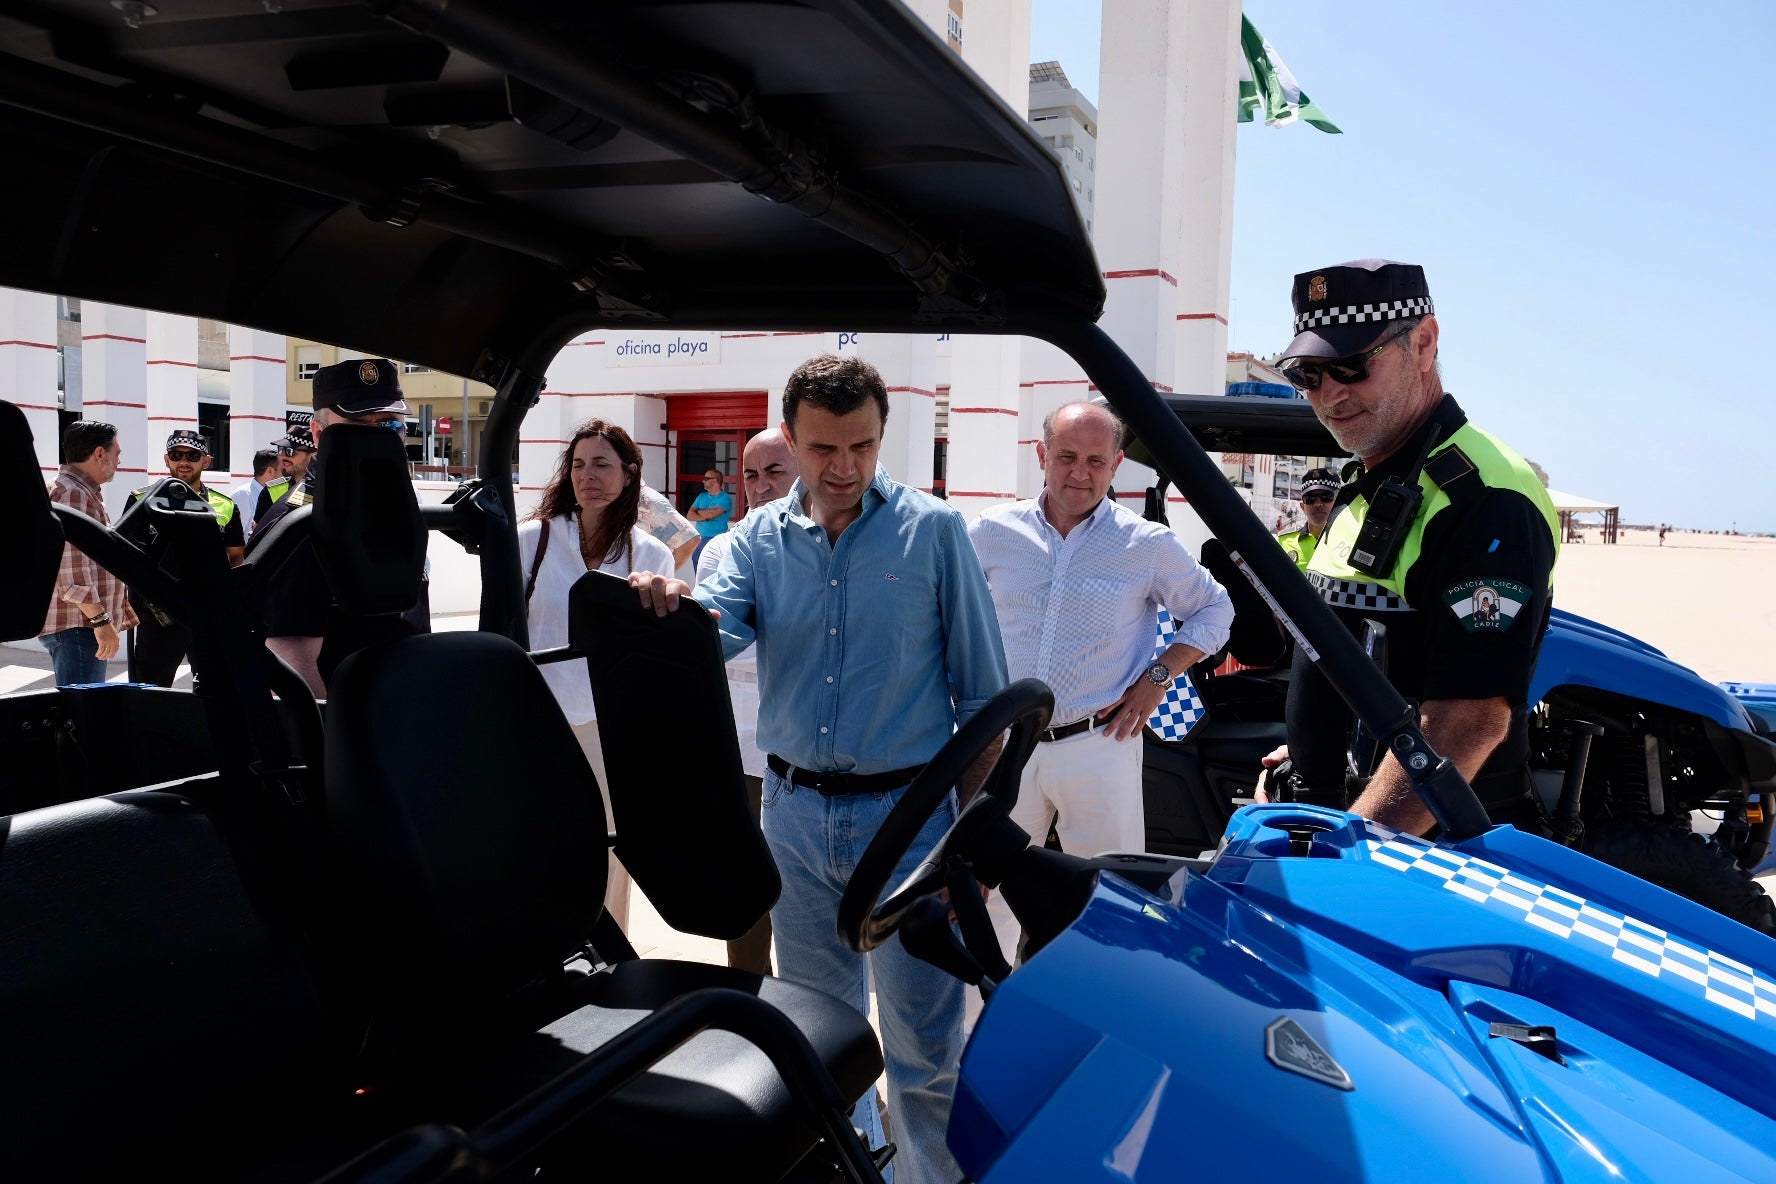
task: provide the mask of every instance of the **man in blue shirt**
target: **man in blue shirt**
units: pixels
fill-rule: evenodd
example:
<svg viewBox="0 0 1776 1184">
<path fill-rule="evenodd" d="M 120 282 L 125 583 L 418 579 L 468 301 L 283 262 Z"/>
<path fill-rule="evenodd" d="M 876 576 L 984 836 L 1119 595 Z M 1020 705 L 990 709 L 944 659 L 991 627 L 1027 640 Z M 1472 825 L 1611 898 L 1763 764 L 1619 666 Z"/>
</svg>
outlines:
<svg viewBox="0 0 1776 1184">
<path fill-rule="evenodd" d="M 719 470 L 710 469 L 703 476 L 703 492 L 699 493 L 686 515 L 696 526 L 700 539 L 692 560 L 694 565 L 709 540 L 726 532 L 733 517 L 734 499 L 724 489 L 724 476 Z"/>
<path fill-rule="evenodd" d="M 763 790 L 763 830 L 784 881 L 772 918 L 780 976 L 826 991 L 867 1013 L 871 976 L 875 982 L 898 1153 L 893 1164 L 899 1184 L 947 1184 L 961 1176 L 944 1142 L 962 1043 L 963 984 L 890 942 L 866 956 L 854 953 L 836 936 L 837 905 L 858 859 L 920 766 L 1008 680 L 994 605 L 961 515 L 941 501 L 894 482 L 877 463 L 889 405 L 882 379 L 869 363 L 824 354 L 800 366 L 784 388 L 782 428 L 801 474 L 786 497 L 741 521 L 719 569 L 697 589 L 697 599 L 717 612 L 727 657 L 757 641 L 760 705 L 757 742 L 769 755 Z M 936 810 L 889 883 L 909 874 L 955 819 L 953 799 Z M 644 571 L 630 579 L 661 616 L 691 591 L 683 582 Z M 880 1141 L 875 1105 L 866 1098 L 856 1120 Z M 971 795 L 997 753 L 988 753 L 961 790 Z"/>
</svg>

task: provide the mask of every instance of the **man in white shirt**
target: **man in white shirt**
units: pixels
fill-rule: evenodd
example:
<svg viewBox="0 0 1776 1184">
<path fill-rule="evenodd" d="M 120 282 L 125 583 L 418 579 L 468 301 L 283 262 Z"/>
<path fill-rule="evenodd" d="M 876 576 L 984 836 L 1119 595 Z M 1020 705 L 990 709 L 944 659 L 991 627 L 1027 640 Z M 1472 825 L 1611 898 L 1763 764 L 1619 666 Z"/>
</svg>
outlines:
<svg viewBox="0 0 1776 1184">
<path fill-rule="evenodd" d="M 756 745 L 756 730 L 759 704 L 755 647 L 749 647 L 727 663 L 731 701 L 754 818 L 760 817 L 762 806 L 762 780 L 766 766 L 765 754 Z M 788 494 L 798 474 L 791 449 L 779 430 L 773 427 L 752 437 L 744 448 L 742 460 L 743 478 L 742 485 L 748 515 Z M 772 974 L 770 917 L 768 913 L 744 937 L 728 942 L 729 967 L 766 975 Z M 715 573 L 737 534 L 732 530 L 712 537 L 704 546 L 695 571 L 698 584 Z"/>
<path fill-rule="evenodd" d="M 259 498 L 266 486 L 279 472 L 279 453 L 276 447 L 268 447 L 255 453 L 252 463 L 253 477 L 232 489 L 230 495 L 236 506 L 243 529 L 243 534 L 250 540 L 253 523 Z"/>
<path fill-rule="evenodd" d="M 1056 711 L 1024 771 L 1013 819 L 1040 844 L 1053 824 L 1064 850 L 1088 857 L 1112 850 L 1144 850 L 1141 731 L 1176 676 L 1224 644 L 1234 614 L 1226 592 L 1196 561 L 1170 528 L 1144 520 L 1106 496 L 1122 457 L 1123 426 L 1108 407 L 1072 402 L 1046 418 L 1037 456 L 1045 474 L 1045 490 L 1035 499 L 988 510 L 970 526 L 970 537 L 988 578 L 1002 633 L 1011 678 L 1039 677 L 1055 691 Z M 1019 926 L 997 894 L 989 905 L 1003 948 L 1014 950 Z M 1174 642 L 1154 659 L 1158 608 L 1163 604 L 1177 623 Z"/>
</svg>

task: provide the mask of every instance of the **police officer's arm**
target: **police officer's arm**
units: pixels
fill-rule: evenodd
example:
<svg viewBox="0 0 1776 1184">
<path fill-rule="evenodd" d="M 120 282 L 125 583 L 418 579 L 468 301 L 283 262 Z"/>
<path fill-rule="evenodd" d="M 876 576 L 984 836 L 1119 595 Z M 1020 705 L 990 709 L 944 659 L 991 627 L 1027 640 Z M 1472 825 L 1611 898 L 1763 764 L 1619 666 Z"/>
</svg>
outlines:
<svg viewBox="0 0 1776 1184">
<path fill-rule="evenodd" d="M 1420 706 L 1420 725 L 1432 748 L 1452 761 L 1470 783 L 1508 732 L 1512 717 L 1511 702 L 1502 696 L 1483 700 L 1429 700 Z M 1390 753 L 1350 810 L 1401 831 L 1423 835 L 1436 822 L 1412 786 L 1403 768 Z"/>
<path fill-rule="evenodd" d="M 244 561 L 246 546 L 244 528 L 238 510 L 223 528 L 224 545 L 230 566 L 236 566 Z"/>
<path fill-rule="evenodd" d="M 1471 783 L 1512 727 L 1514 712 L 1524 705 L 1548 610 L 1555 541 L 1547 520 L 1527 497 L 1510 489 L 1491 489 L 1467 506 L 1445 510 L 1427 528 L 1423 556 L 1408 582 L 1408 598 L 1424 614 L 1421 725 L 1435 750 L 1453 761 Z M 1410 787 L 1406 775 L 1390 755 L 1352 810 L 1402 830 L 1423 833 L 1433 820 Z"/>
</svg>

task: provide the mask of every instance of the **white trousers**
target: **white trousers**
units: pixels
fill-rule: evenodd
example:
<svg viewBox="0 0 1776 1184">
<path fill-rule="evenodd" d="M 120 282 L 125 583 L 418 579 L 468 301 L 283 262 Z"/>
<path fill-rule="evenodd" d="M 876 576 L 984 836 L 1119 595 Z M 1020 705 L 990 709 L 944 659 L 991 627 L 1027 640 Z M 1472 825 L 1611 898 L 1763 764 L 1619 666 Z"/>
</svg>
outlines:
<svg viewBox="0 0 1776 1184">
<path fill-rule="evenodd" d="M 583 724 L 573 726 L 573 731 L 583 750 L 601 789 L 607 825 L 612 830 L 616 829 L 597 720 L 593 719 Z M 629 928 L 631 881 L 629 874 L 612 851 L 609 856 L 605 902 L 605 908 L 627 936 Z"/>
<path fill-rule="evenodd" d="M 1110 738 L 1106 732 L 1095 729 L 1057 741 L 1038 743 L 1021 777 L 1018 802 L 1010 817 L 1031 836 L 1032 842 L 1041 846 L 1053 824 L 1063 851 L 1086 858 L 1111 851 L 1145 851 L 1145 832 L 1142 784 L 1143 744 L 1141 733 L 1121 742 Z M 1021 927 L 999 893 L 989 898 L 989 913 L 1004 953 L 1013 964 Z"/>
</svg>

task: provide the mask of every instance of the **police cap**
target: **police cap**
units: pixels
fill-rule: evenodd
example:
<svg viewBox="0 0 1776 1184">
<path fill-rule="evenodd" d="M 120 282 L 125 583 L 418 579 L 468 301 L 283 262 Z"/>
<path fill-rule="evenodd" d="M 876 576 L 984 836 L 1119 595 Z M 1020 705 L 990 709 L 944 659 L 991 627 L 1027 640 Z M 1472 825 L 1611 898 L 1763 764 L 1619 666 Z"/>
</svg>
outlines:
<svg viewBox="0 0 1776 1184">
<path fill-rule="evenodd" d="M 354 416 L 386 411 L 407 414 L 410 410 L 401 390 L 397 367 L 385 358 L 348 360 L 318 369 L 313 376 L 313 405 L 316 410 L 330 409 L 342 415 Z"/>
<path fill-rule="evenodd" d="M 1296 274 L 1292 294 L 1295 338 L 1281 354 L 1281 359 L 1349 357 L 1374 345 L 1388 331 L 1388 322 L 1430 315 L 1434 312 L 1422 266 L 1369 258 Z"/>
<path fill-rule="evenodd" d="M 176 448 L 189 448 L 209 456 L 210 451 L 205 437 L 199 431 L 184 429 L 171 432 L 166 440 L 165 450 L 170 453 Z"/>
</svg>

